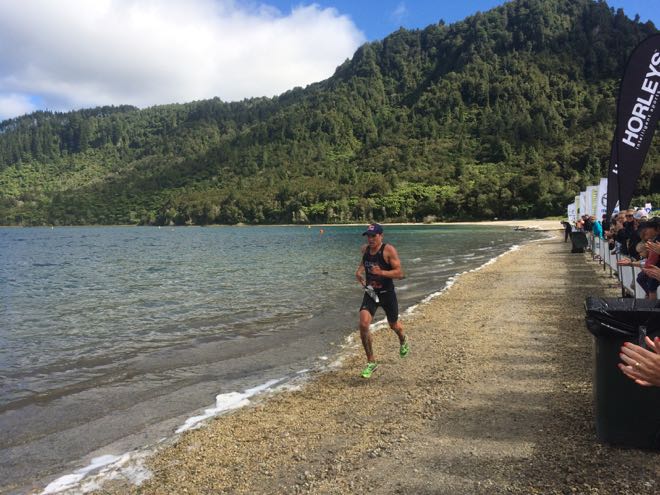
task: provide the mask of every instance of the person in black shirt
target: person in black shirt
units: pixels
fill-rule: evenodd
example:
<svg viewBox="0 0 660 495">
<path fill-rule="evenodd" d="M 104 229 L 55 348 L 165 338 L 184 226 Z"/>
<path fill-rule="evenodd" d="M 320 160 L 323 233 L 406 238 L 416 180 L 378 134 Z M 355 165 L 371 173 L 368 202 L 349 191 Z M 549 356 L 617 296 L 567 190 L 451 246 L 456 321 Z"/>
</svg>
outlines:
<svg viewBox="0 0 660 495">
<path fill-rule="evenodd" d="M 646 293 L 646 297 L 653 300 L 657 298 L 657 290 L 660 283 L 660 268 L 657 267 L 660 262 L 660 256 L 657 252 L 649 252 L 649 256 L 636 280 Z M 646 247 L 651 251 L 656 241 L 660 240 L 660 221 L 656 220 L 651 220 L 640 224 L 639 229 L 640 240 L 646 243 Z M 616 263 L 623 266 L 640 266 L 640 263 L 633 260 L 623 258 Z"/>
<path fill-rule="evenodd" d="M 368 226 L 363 235 L 367 236 L 367 244 L 362 246 L 362 259 L 356 271 L 356 279 L 366 289 L 359 312 L 359 325 L 360 335 L 367 359 L 367 366 L 362 372 L 362 377 L 369 378 L 378 365 L 373 353 L 371 336 L 369 328 L 377 308 L 381 305 L 386 313 L 388 323 L 390 327 L 398 336 L 400 345 L 399 353 L 401 358 L 408 355 L 410 348 L 398 315 L 398 304 L 393 279 L 400 279 L 404 277 L 402 266 L 397 252 L 393 245 L 383 243 L 383 229 L 381 225 L 375 223 Z"/>
<path fill-rule="evenodd" d="M 638 244 L 642 241 L 641 236 L 640 228 L 640 224 L 639 220 L 635 219 L 633 225 L 633 229 L 631 234 L 628 240 L 628 252 L 630 257 L 638 261 L 640 260 L 640 255 L 636 248 Z"/>
<path fill-rule="evenodd" d="M 607 214 L 603 214 L 601 223 L 602 227 L 604 233 L 610 230 L 610 224 L 611 226 L 610 220 L 607 219 Z"/>
<path fill-rule="evenodd" d="M 616 235 L 616 240 L 620 245 L 620 254 L 626 255 L 626 256 L 630 255 L 628 243 L 629 239 L 633 236 L 634 229 L 634 225 L 633 210 L 628 210 L 623 213 L 618 214 L 620 215 L 624 215 L 623 229 L 619 230 Z"/>
<path fill-rule="evenodd" d="M 571 231 L 572 233 L 572 228 L 570 223 L 567 221 L 561 221 L 561 223 L 564 227 L 565 238 L 565 242 L 567 242 L 570 236 Z"/>
</svg>

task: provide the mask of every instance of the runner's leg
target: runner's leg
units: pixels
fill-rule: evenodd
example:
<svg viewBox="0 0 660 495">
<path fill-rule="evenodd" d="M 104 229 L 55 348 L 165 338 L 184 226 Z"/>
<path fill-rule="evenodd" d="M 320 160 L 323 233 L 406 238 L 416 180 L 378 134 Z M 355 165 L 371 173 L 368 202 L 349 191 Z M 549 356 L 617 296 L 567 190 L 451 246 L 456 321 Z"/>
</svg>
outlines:
<svg viewBox="0 0 660 495">
<path fill-rule="evenodd" d="M 404 343 L 406 338 L 404 334 L 403 327 L 400 321 L 398 319 L 396 322 L 392 323 L 388 322 L 390 327 L 396 334 L 399 340 L 400 346 Z"/>
<path fill-rule="evenodd" d="M 386 295 L 381 297 L 381 305 L 386 313 L 389 326 L 396 334 L 399 339 L 400 346 L 404 344 L 406 338 L 403 331 L 403 327 L 399 319 L 398 308 L 398 300 L 395 292 L 391 292 Z"/>
<path fill-rule="evenodd" d="M 361 340 L 365 351 L 368 362 L 375 362 L 372 346 L 372 338 L 369 329 L 372 320 L 372 316 L 370 312 L 366 309 L 361 309 L 359 315 L 359 327 Z"/>
</svg>

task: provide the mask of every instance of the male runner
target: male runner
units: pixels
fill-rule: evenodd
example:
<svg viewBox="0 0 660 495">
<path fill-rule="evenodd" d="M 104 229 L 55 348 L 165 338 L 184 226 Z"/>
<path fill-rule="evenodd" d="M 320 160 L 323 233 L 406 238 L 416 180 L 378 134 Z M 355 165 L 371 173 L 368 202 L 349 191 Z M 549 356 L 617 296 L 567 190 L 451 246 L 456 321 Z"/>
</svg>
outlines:
<svg viewBox="0 0 660 495">
<path fill-rule="evenodd" d="M 367 230 L 362 235 L 367 235 L 367 244 L 362 247 L 362 259 L 356 271 L 356 278 L 362 286 L 373 288 L 372 295 L 365 291 L 359 314 L 359 324 L 360 336 L 367 356 L 367 365 L 360 375 L 365 378 L 370 378 L 378 365 L 373 354 L 372 339 L 369 329 L 372 319 L 379 305 L 384 309 L 390 328 L 398 335 L 400 346 L 399 353 L 402 358 L 407 356 L 410 350 L 409 344 L 403 332 L 403 328 L 398 318 L 398 303 L 393 280 L 404 278 L 402 266 L 397 252 L 393 245 L 383 243 L 383 229 L 381 225 L 375 223 L 368 226 Z"/>
</svg>

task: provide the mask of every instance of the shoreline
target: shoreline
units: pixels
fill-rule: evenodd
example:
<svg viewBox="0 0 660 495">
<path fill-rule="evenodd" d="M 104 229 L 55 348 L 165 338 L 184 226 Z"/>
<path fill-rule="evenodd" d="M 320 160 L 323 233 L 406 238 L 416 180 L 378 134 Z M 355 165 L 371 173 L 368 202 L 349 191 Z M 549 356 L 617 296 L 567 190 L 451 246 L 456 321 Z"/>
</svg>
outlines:
<svg viewBox="0 0 660 495">
<path fill-rule="evenodd" d="M 350 350 L 339 367 L 319 374 L 300 388 L 269 396 L 249 406 L 211 420 L 205 427 L 187 432 L 146 460 L 153 476 L 138 488 L 123 480 L 107 481 L 97 493 L 291 493 L 476 493 L 656 493 L 660 454 L 606 446 L 596 443 L 593 421 L 591 381 L 591 337 L 584 327 L 583 303 L 585 295 L 616 295 L 617 291 L 589 256 L 571 254 L 557 234 L 551 239 L 527 243 L 477 270 L 464 273 L 451 286 L 402 321 L 413 345 L 410 359 L 398 359 L 393 335 L 388 330 L 375 332 L 374 344 L 381 366 L 370 381 L 358 377 L 364 359 L 360 348 Z M 533 256 L 535 252 L 545 261 L 539 265 Z"/>
<path fill-rule="evenodd" d="M 330 361 L 312 370 L 306 369 L 297 371 L 297 376 L 284 377 L 266 382 L 251 388 L 217 395 L 215 404 L 193 411 L 169 434 L 157 442 L 142 446 L 127 452 L 114 452 L 106 446 L 85 457 L 90 460 L 88 465 L 50 481 L 43 491 L 33 491 L 34 494 L 69 493 L 88 493 L 100 484 L 117 477 L 138 481 L 143 481 L 146 477 L 143 461 L 174 442 L 185 432 L 206 427 L 207 423 L 233 413 L 238 409 L 258 404 L 272 396 L 303 386 L 324 373 L 331 372 L 357 351 L 361 353 L 361 343 L 353 331 L 336 349 Z M 401 312 L 401 319 L 404 323 L 409 320 L 414 321 L 418 309 L 429 303 L 450 289 L 465 274 L 478 271 L 490 265 L 509 253 L 519 249 L 521 244 L 514 244 L 506 251 L 487 260 L 477 267 L 452 274 L 442 287 L 428 294 Z M 372 327 L 372 332 L 388 331 L 386 320 L 382 311 L 376 315 Z M 538 242 L 538 240 L 527 240 L 524 244 Z M 320 359 L 328 359 L 324 356 Z"/>
<path fill-rule="evenodd" d="M 192 416 L 201 415 L 215 403 L 217 394 L 237 393 L 260 385 L 273 378 L 298 378 L 292 374 L 301 369 L 315 369 L 332 361 L 345 337 L 354 330 L 354 299 L 360 288 L 344 288 L 354 261 L 351 249 L 356 240 L 351 234 L 359 228 L 335 227 L 326 231 L 340 234 L 325 237 L 324 244 L 342 242 L 339 252 L 344 259 L 340 265 L 348 274 L 333 277 L 342 283 L 341 298 L 326 300 L 318 314 L 300 327 L 265 334 L 253 340 L 242 341 L 249 346 L 247 352 L 242 352 L 240 342 L 202 342 L 199 346 L 149 354 L 127 363 L 128 370 L 138 366 L 144 370 L 169 369 L 169 364 L 159 364 L 159 356 L 164 355 L 179 364 L 171 368 L 197 371 L 189 384 L 161 393 L 149 374 L 134 380 L 135 386 L 121 381 L 121 368 L 113 375 L 122 386 L 107 389 L 92 387 L 36 407 L 36 412 L 23 421 L 19 412 L 3 416 L 9 435 L 5 451 L 8 461 L 4 468 L 4 487 L 0 492 L 37 490 L 57 478 L 91 468 L 90 476 L 104 468 L 94 459 L 111 460 L 168 438 Z M 447 278 L 486 262 L 515 243 L 519 244 L 545 234 L 509 231 L 507 227 L 418 227 L 390 228 L 408 238 L 405 253 L 409 254 L 409 280 L 400 286 L 400 308 L 402 312 L 445 286 Z M 312 238 L 311 246 L 317 246 L 316 231 L 299 228 L 279 229 L 230 229 L 236 234 L 253 236 L 270 235 L 287 237 L 290 233 L 306 239 Z M 198 229 L 167 232 L 167 238 L 180 239 L 202 236 L 206 239 L 224 238 L 224 234 Z M 161 230 L 119 229 L 117 239 L 161 238 Z M 32 232 L 8 237 L 25 243 L 33 239 L 44 240 L 51 238 L 51 230 L 37 229 Z M 444 234 L 460 240 L 464 235 L 474 240 L 465 241 L 465 251 L 453 243 L 446 244 L 455 254 L 455 260 L 440 247 Z M 77 239 L 95 230 L 82 228 L 78 234 L 75 229 L 62 229 L 56 239 Z M 115 236 L 112 229 L 101 228 L 97 234 Z M 257 366 L 264 369 L 254 372 L 253 356 L 258 357 Z M 108 408 L 97 402 L 102 397 L 109 401 Z M 138 390 L 138 395 L 130 397 L 130 388 Z M 430 263 L 432 271 L 428 274 L 423 267 Z M 416 239 L 419 232 L 433 234 Z M 427 254 L 413 254 L 423 247 Z M 66 411 L 75 409 L 79 412 L 73 416 Z M 106 410 L 95 416 L 98 407 Z M 144 390 L 154 393 L 145 397 Z"/>
<path fill-rule="evenodd" d="M 52 229 L 57 228 L 89 228 L 140 227 L 163 228 L 188 227 L 203 227 L 205 228 L 224 227 L 317 227 L 350 226 L 364 226 L 366 223 L 341 223 L 329 224 L 319 223 L 297 224 L 220 224 L 198 225 L 166 225 L 162 226 L 152 225 L 118 224 L 107 225 L 101 224 L 79 225 L 41 225 L 35 226 L 13 225 L 0 225 L 0 228 L 48 228 Z M 525 220 L 495 220 L 473 221 L 441 222 L 433 222 L 429 223 L 419 222 L 398 222 L 384 223 L 381 225 L 404 226 L 420 226 L 425 225 L 434 226 L 468 225 L 477 226 L 481 225 L 494 226 L 505 226 L 529 228 L 535 228 L 539 230 L 560 230 L 563 228 L 559 224 L 560 220 L 550 219 L 527 219 Z"/>
</svg>

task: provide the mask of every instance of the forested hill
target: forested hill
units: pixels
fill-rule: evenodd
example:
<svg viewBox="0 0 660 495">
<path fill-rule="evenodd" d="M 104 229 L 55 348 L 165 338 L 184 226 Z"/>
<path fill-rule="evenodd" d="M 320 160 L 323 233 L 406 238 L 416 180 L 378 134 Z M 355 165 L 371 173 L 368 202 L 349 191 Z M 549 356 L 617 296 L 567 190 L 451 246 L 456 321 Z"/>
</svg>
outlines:
<svg viewBox="0 0 660 495">
<path fill-rule="evenodd" d="M 589 0 L 516 0 L 448 26 L 441 21 L 422 30 L 399 30 L 381 41 L 365 44 L 328 79 L 304 88 L 296 88 L 274 98 L 257 98 L 229 104 L 218 99 L 140 109 L 126 106 L 96 108 L 67 113 L 39 112 L 0 123 L 0 224 L 170 224 L 330 222 L 389 220 L 520 218 L 561 214 L 579 191 L 606 174 L 613 131 L 617 93 L 626 60 L 637 43 L 658 30 L 650 23 L 643 24 L 609 8 L 605 2 Z M 639 200 L 660 200 L 660 167 L 660 136 L 657 132 L 636 191 Z"/>
</svg>

